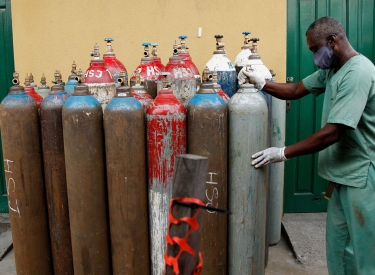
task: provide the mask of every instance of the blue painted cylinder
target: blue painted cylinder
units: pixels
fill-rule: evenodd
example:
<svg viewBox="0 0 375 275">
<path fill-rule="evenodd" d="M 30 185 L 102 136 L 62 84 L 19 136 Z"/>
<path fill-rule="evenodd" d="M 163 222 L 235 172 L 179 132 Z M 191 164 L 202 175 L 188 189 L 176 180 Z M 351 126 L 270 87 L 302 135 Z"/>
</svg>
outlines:
<svg viewBox="0 0 375 275">
<path fill-rule="evenodd" d="M 88 86 L 79 83 L 72 94 L 63 107 L 63 123 L 65 160 L 70 223 L 74 270 L 74 274 L 111 274 L 107 201 L 107 192 L 105 166 L 104 137 L 103 126 L 103 115 L 102 108 L 98 100 L 90 94 Z"/>
<path fill-rule="evenodd" d="M 207 82 L 203 82 L 198 92 L 190 101 L 187 107 L 187 141 L 188 153 L 207 157 L 209 162 L 206 184 L 206 205 L 215 208 L 227 209 L 227 121 L 228 113 L 227 104 L 215 91 L 212 84 Z M 203 214 L 201 241 L 201 250 L 203 257 L 205 274 L 225 275 L 227 266 L 227 216 L 213 211 L 205 210 Z M 205 69 L 202 80 L 206 81 Z"/>
<path fill-rule="evenodd" d="M 52 88 L 48 96 L 46 96 L 41 104 L 40 111 L 40 118 L 44 166 L 44 170 L 46 194 L 48 206 L 48 212 L 50 231 L 50 237 L 51 243 L 54 274 L 73 274 L 73 260 L 71 244 L 71 237 L 69 217 L 65 162 L 62 119 L 62 109 L 69 96 L 64 90 L 63 85 L 55 84 Z"/>
<path fill-rule="evenodd" d="M 27 94 L 22 86 L 18 86 L 18 79 L 13 82 L 15 86 L 11 87 L 9 94 L 3 99 L 0 105 L 0 120 L 2 147 L 6 185 L 6 198 L 12 230 L 14 255 L 16 269 L 18 274 L 39 274 L 44 275 L 53 274 L 49 237 L 47 210 L 47 204 L 45 200 L 43 169 L 43 161 L 40 134 L 38 108 L 34 99 Z"/>
<path fill-rule="evenodd" d="M 74 87 L 79 84 L 79 83 L 77 79 L 77 75 L 74 73 L 72 73 L 69 77 L 67 82 L 65 86 L 64 87 L 65 92 L 69 94 L 70 95 L 72 95 L 74 91 Z"/>
<path fill-rule="evenodd" d="M 263 95 L 256 90 L 252 84 L 242 84 L 240 89 L 230 100 L 228 105 L 229 113 L 229 210 L 233 212 L 229 217 L 228 252 L 228 274 L 245 275 L 259 275 L 264 274 L 265 264 L 266 238 L 267 208 L 267 191 L 268 167 L 256 168 L 251 165 L 253 154 L 266 148 L 268 139 L 269 132 L 268 121 L 268 108 L 267 103 Z"/>
<path fill-rule="evenodd" d="M 135 274 L 150 274 L 149 255 L 148 206 L 146 148 L 146 136 L 145 115 L 142 105 L 132 94 L 129 86 L 121 86 L 116 89 L 116 94 L 108 104 L 104 112 L 104 122 L 106 157 L 109 216 L 111 239 L 112 265 L 113 274 L 126 274 L 130 269 Z"/>
<path fill-rule="evenodd" d="M 236 71 L 231 61 L 226 57 L 226 53 L 224 48 L 224 44 L 220 40 L 224 37 L 221 35 L 214 35 L 217 40 L 216 46 L 217 50 L 214 53 L 212 57 L 206 64 L 209 69 L 211 75 L 216 68 L 217 74 L 217 82 L 221 87 L 224 92 L 230 97 L 236 93 L 237 77 Z"/>
</svg>

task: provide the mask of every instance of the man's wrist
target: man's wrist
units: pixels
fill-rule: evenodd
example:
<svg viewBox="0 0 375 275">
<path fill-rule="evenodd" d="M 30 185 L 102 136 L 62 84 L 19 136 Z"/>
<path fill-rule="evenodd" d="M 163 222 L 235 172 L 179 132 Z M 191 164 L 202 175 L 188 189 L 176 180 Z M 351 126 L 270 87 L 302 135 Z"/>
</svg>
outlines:
<svg viewBox="0 0 375 275">
<path fill-rule="evenodd" d="M 282 159 L 283 161 L 287 161 L 288 159 L 285 155 L 285 151 L 286 147 L 283 147 L 282 150 Z"/>
</svg>

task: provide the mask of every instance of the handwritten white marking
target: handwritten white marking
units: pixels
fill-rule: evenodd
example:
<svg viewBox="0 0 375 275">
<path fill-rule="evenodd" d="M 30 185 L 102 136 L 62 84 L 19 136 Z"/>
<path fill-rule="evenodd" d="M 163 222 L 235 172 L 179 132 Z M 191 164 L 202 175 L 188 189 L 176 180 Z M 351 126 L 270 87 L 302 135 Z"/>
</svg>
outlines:
<svg viewBox="0 0 375 275">
<path fill-rule="evenodd" d="M 209 186 L 206 190 L 205 195 L 206 193 L 206 198 L 208 201 L 209 202 L 205 205 L 217 208 L 218 208 L 218 201 L 219 193 L 217 188 L 215 187 L 211 188 Z M 208 172 L 209 176 L 209 181 L 206 181 L 206 184 L 214 185 L 218 185 L 218 182 L 216 182 L 213 180 L 213 176 L 216 175 L 217 177 L 218 173 L 212 172 Z M 215 211 L 206 210 L 209 214 L 216 213 L 217 215 L 217 212 Z M 210 196 L 209 196 L 208 192 L 210 188 L 211 189 Z M 216 200 L 216 206 L 214 206 L 214 200 Z"/>
<path fill-rule="evenodd" d="M 16 183 L 14 179 L 10 177 L 7 176 L 7 174 L 6 175 L 6 186 L 8 198 L 8 206 L 11 211 L 18 213 L 19 217 L 21 217 L 20 210 L 18 205 L 18 201 L 16 198 L 12 198 L 15 200 L 15 203 L 11 203 L 10 194 L 11 192 L 14 193 L 16 187 Z M 7 159 L 3 159 L 6 164 L 6 170 L 4 169 L 6 173 L 12 173 L 10 174 L 14 173 L 12 172 L 10 167 L 10 163 L 13 163 L 13 161 Z M 12 192 L 11 190 L 11 185 L 13 188 Z"/>
</svg>

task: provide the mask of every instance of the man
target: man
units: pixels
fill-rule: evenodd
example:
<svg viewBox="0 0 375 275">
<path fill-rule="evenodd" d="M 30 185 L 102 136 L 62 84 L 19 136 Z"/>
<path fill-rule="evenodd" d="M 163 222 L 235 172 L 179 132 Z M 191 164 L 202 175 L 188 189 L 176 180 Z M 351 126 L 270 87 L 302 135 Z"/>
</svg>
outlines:
<svg viewBox="0 0 375 275">
<path fill-rule="evenodd" d="M 318 170 L 320 176 L 328 180 L 332 189 L 332 193 L 327 212 L 326 254 L 329 274 L 337 275 L 342 274 L 358 275 L 375 274 L 375 67 L 367 58 L 356 52 L 350 44 L 342 26 L 337 20 L 329 17 L 324 17 L 317 20 L 310 25 L 306 32 L 307 45 L 314 54 L 314 62 L 321 69 L 297 83 L 285 84 L 273 83 L 260 78 L 255 73 L 242 70 L 239 74 L 238 79 L 241 84 L 247 76 L 257 89 L 265 91 L 280 99 L 298 99 L 311 93 L 316 97 L 324 92 L 324 99 L 322 119 L 322 128 L 311 136 L 295 144 L 282 148 L 269 148 L 252 155 L 254 159 L 252 163 L 257 168 L 271 163 L 283 161 L 295 157 L 320 151 L 319 155 Z M 326 195 L 330 196 L 328 187 Z"/>
</svg>

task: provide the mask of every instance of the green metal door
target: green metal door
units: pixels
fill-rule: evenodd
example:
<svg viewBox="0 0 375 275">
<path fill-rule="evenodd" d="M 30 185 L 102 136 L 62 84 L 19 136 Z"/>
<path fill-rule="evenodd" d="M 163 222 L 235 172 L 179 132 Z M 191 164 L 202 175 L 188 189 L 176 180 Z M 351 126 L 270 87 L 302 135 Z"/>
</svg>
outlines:
<svg viewBox="0 0 375 275">
<path fill-rule="evenodd" d="M 10 5 L 10 0 L 0 0 L 0 101 L 2 101 L 9 91 L 12 81 L 12 74 L 14 70 L 13 43 L 12 30 L 11 8 Z M 0 145 L 0 155 L 1 159 L 0 174 L 0 213 L 8 212 L 8 207 L 7 192 L 4 173 L 4 163 L 2 155 L 2 148 Z"/>
<path fill-rule="evenodd" d="M 370 59 L 374 62 L 375 58 L 375 49 L 374 45 L 375 29 L 374 20 L 375 8 L 373 0 L 287 0 L 287 81 L 297 82 L 317 70 L 313 60 L 313 54 L 307 49 L 305 33 L 309 25 L 316 19 L 327 15 L 335 18 L 343 24 L 350 42 L 356 50 Z M 284 212 L 288 213 L 295 212 L 326 212 L 327 202 L 323 197 L 327 182 L 317 175 L 317 154 L 293 158 L 285 163 L 285 171 Z M 309 94 L 304 98 L 291 102 L 290 109 L 286 117 L 286 146 L 304 139 L 321 128 L 321 116 L 323 96 L 316 98 Z"/>
</svg>

